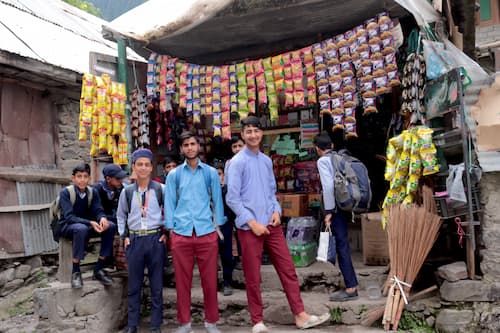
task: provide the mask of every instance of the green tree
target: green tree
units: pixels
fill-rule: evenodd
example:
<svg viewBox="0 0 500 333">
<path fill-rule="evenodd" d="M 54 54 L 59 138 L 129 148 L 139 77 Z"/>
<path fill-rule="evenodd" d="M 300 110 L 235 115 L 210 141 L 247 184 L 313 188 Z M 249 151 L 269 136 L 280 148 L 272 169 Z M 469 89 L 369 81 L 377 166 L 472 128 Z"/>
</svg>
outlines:
<svg viewBox="0 0 500 333">
<path fill-rule="evenodd" d="M 62 0 L 65 2 L 71 5 L 91 14 L 98 17 L 102 17 L 100 9 L 95 7 L 94 4 L 91 3 L 87 1 L 77 0 Z"/>
</svg>

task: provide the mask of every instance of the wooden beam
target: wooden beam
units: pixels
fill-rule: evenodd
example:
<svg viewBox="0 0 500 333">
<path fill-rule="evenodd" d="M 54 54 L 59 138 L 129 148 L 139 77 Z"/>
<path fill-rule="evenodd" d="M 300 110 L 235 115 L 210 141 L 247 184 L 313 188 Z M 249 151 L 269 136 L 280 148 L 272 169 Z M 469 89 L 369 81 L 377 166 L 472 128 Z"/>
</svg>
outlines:
<svg viewBox="0 0 500 333">
<path fill-rule="evenodd" d="M 0 213 L 11 213 L 15 212 L 34 211 L 38 211 L 50 208 L 51 204 L 52 203 L 48 203 L 46 204 L 26 205 L 8 206 L 0 207 Z"/>
<path fill-rule="evenodd" d="M 29 71 L 44 77 L 55 78 L 62 82 L 78 86 L 81 84 L 81 74 L 74 71 L 65 69 L 33 59 L 28 58 L 5 51 L 0 51 L 0 64 L 4 64 L 10 66 L 22 69 L 29 69 Z"/>
<path fill-rule="evenodd" d="M 70 173 L 65 173 L 60 170 L 55 171 L 51 170 L 47 170 L 27 169 L 16 168 L 0 167 L 0 179 L 11 181 L 20 182 L 39 182 L 54 183 L 66 185 L 70 183 Z"/>
<path fill-rule="evenodd" d="M 284 128 L 278 129 L 264 130 L 264 135 L 275 135 L 291 133 L 295 133 L 300 132 L 300 127 L 294 127 L 290 128 Z"/>
</svg>

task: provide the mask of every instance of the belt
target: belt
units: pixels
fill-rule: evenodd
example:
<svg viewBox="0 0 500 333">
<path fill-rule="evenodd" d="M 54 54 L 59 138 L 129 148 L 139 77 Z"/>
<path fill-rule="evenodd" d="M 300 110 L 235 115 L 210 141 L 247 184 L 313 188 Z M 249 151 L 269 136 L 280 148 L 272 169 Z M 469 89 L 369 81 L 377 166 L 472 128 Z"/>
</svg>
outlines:
<svg viewBox="0 0 500 333">
<path fill-rule="evenodd" d="M 162 229 L 161 228 L 157 228 L 155 229 L 144 230 L 140 230 L 134 231 L 136 230 L 131 230 L 128 232 L 132 235 L 137 236 L 144 236 L 151 235 L 156 233 L 161 232 Z"/>
</svg>

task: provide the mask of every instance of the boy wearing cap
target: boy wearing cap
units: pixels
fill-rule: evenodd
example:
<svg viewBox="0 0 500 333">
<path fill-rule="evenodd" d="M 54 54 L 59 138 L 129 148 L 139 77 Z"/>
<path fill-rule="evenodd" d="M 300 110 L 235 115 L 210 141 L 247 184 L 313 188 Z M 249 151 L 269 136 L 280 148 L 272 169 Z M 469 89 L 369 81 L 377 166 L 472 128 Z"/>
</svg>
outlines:
<svg viewBox="0 0 500 333">
<path fill-rule="evenodd" d="M 235 221 L 242 250 L 242 259 L 249 310 L 253 324 L 252 333 L 261 333 L 269 332 L 263 321 L 263 307 L 260 287 L 261 281 L 261 267 L 262 253 L 265 248 L 278 274 L 290 307 L 294 315 L 297 328 L 304 329 L 317 326 L 329 320 L 329 313 L 318 316 L 311 315 L 305 312 L 295 268 L 281 226 L 281 209 L 276 198 L 276 183 L 271 159 L 259 150 L 263 135 L 259 119 L 253 115 L 242 120 L 242 137 L 245 142 L 245 147 L 232 158 L 228 171 L 228 190 L 225 201 L 237 216 Z"/>
<path fill-rule="evenodd" d="M 330 137 L 326 134 L 316 135 L 313 142 L 319 157 L 317 164 L 319 174 L 322 187 L 323 199 L 325 210 L 325 216 L 324 221 L 327 226 L 331 224 L 331 228 L 336 241 L 336 250 L 340 270 L 343 276 L 346 289 L 335 292 L 329 297 L 330 301 L 335 301 L 339 302 L 357 298 L 358 296 L 357 287 L 358 283 L 352 262 L 349 245 L 348 232 L 348 223 L 352 218 L 351 213 L 342 211 L 340 209 L 336 209 L 334 193 L 334 187 L 335 171 L 331 159 L 331 153 L 334 147 Z"/>
<path fill-rule="evenodd" d="M 170 232 L 176 284 L 177 298 L 177 319 L 180 325 L 175 333 L 192 333 L 191 322 L 191 294 L 192 280 L 195 258 L 200 272 L 204 299 L 205 328 L 208 333 L 221 333 L 215 325 L 219 319 L 217 289 L 218 231 L 218 226 L 225 223 L 220 181 L 216 170 L 202 162 L 199 158 L 200 146 L 198 138 L 190 132 L 185 132 L 180 135 L 181 151 L 185 158 L 185 162 L 168 173 L 165 191 L 165 225 Z M 209 207 L 212 200 L 216 212 Z"/>
<path fill-rule="evenodd" d="M 125 252 L 128 265 L 128 324 L 127 333 L 136 333 L 139 325 L 141 298 L 141 292 L 145 267 L 147 267 L 151 291 L 151 332 L 159 333 L 163 315 L 163 298 L 162 294 L 163 280 L 163 266 L 165 255 L 165 242 L 166 238 L 163 232 L 163 219 L 162 214 L 163 196 L 160 183 L 151 180 L 151 175 L 153 168 L 153 153 L 148 149 L 138 149 L 132 155 L 132 167 L 137 177 L 136 182 L 128 186 L 121 192 L 117 211 L 118 229 L 120 236 L 124 241 Z"/>
<path fill-rule="evenodd" d="M 108 164 L 103 169 L 104 180 L 97 182 L 93 186 L 99 194 L 100 199 L 108 221 L 111 221 L 117 224 L 116 214 L 120 194 L 123 188 L 122 182 L 127 175 L 125 171 L 123 171 L 119 165 L 113 164 Z"/>
<path fill-rule="evenodd" d="M 85 256 L 85 249 L 90 237 L 98 234 L 101 238 L 101 247 L 99 257 L 93 273 L 93 278 L 108 286 L 112 284 L 112 280 L 103 269 L 106 258 L 112 255 L 113 247 L 113 240 L 116 229 L 116 225 L 112 222 L 107 220 L 96 189 L 88 186 L 90 175 L 90 167 L 87 163 L 76 166 L 73 170 L 72 175 L 73 189 L 65 188 L 60 192 L 61 222 L 62 226 L 61 231 L 61 236 L 68 239 L 72 240 L 72 249 L 73 263 L 71 284 L 72 288 L 77 289 L 82 288 L 83 283 L 80 268 L 80 262 Z"/>
</svg>

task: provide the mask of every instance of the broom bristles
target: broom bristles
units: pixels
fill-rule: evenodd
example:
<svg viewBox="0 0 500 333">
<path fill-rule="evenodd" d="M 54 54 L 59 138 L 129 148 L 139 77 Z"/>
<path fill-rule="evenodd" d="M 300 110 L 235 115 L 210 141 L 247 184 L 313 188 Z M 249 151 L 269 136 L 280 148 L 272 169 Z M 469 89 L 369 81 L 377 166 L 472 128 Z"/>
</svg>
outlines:
<svg viewBox="0 0 500 333">
<path fill-rule="evenodd" d="M 435 214 L 436 208 L 432 193 L 429 187 L 424 186 L 423 191 L 423 206 L 411 205 L 406 206 L 400 205 L 394 205 L 389 208 L 388 221 L 387 227 L 390 264 L 390 272 L 384 290 L 389 289 L 388 296 L 383 318 L 384 329 L 388 330 L 392 324 L 393 329 L 397 329 L 400 318 L 405 305 L 404 299 L 402 293 L 409 294 L 411 287 L 404 286 L 402 292 L 398 287 L 395 291 L 395 283 L 391 280 L 394 276 L 401 281 L 412 285 L 436 239 L 441 223 L 441 218 Z"/>
</svg>

